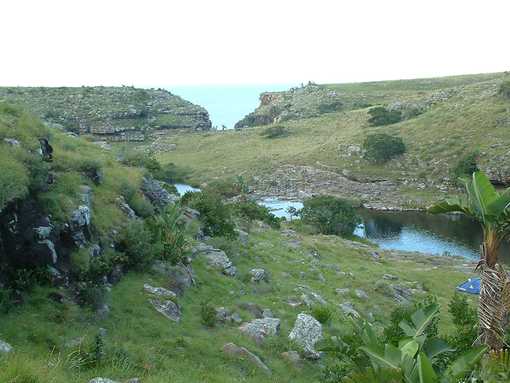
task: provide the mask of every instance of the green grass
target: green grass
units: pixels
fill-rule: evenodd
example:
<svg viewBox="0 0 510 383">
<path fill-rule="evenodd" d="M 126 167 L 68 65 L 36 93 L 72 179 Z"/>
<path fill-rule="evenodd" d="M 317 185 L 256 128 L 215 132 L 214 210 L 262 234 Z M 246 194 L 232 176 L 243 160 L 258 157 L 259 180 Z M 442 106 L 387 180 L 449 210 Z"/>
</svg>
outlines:
<svg viewBox="0 0 510 383">
<path fill-rule="evenodd" d="M 385 322 L 396 302 L 374 290 L 374 285 L 386 272 L 400 277 L 399 283 L 419 281 L 438 297 L 442 308 L 441 331 L 449 331 L 451 327 L 446 308 L 457 284 L 467 277 L 454 268 L 459 261 L 383 252 L 383 261 L 373 262 L 368 254 L 374 248 L 358 248 L 349 241 L 333 236 L 298 235 L 302 247 L 293 250 L 287 243 L 288 239 L 273 229 L 252 229 L 248 247 L 232 258 L 239 271 L 237 278 L 229 278 L 208 269 L 202 259 L 197 259 L 193 264 L 198 285 L 186 291 L 184 296 L 178 299 L 184 313 L 180 323 L 171 322 L 155 311 L 148 302 L 142 286 L 147 282 L 155 286 L 167 286 L 168 282 L 163 276 L 149 273 L 129 273 L 112 291 L 110 301 L 111 313 L 105 321 L 97 321 L 91 312 L 72 303 L 59 304 L 48 299 L 49 288 L 38 288 L 28 296 L 25 303 L 8 314 L 0 314 L 0 338 L 15 346 L 15 352 L 9 358 L 0 361 L 0 381 L 10 382 L 12 376 L 39 376 L 31 380 L 27 378 L 24 382 L 79 383 L 96 376 L 103 376 L 121 380 L 137 376 L 149 383 L 180 382 L 314 382 L 320 374 L 320 364 L 306 361 L 302 368 L 291 367 L 280 356 L 281 352 L 293 349 L 286 338 L 298 313 L 313 311 L 305 307 L 292 308 L 285 302 L 290 298 L 300 298 L 299 286 L 305 285 L 328 301 L 328 307 L 332 313 L 331 321 L 324 326 L 324 338 L 350 331 L 348 322 L 336 306 L 343 301 L 352 301 L 358 311 L 366 315 L 371 311 L 378 321 Z M 252 317 L 249 313 L 238 308 L 240 302 L 253 302 L 270 309 L 282 321 L 280 335 L 259 344 L 241 334 L 236 326 L 218 324 L 215 328 L 207 328 L 201 322 L 200 309 L 204 301 L 216 307 L 223 306 L 239 312 L 245 321 Z M 100 327 L 107 329 L 106 344 L 107 357 L 101 365 L 91 368 L 77 368 L 75 348 L 66 346 L 69 341 L 82 337 L 85 345 L 91 344 Z M 269 377 L 246 362 L 228 358 L 221 351 L 223 345 L 229 341 L 244 346 L 261 357 L 274 373 Z M 264 267 L 269 273 L 269 283 L 252 284 L 246 276 L 252 267 Z M 353 293 L 355 288 L 362 288 L 370 295 L 370 300 L 359 300 Z M 353 294 L 345 297 L 335 293 L 335 288 L 350 288 Z M 332 265 L 336 265 L 340 270 L 353 273 L 353 277 L 340 276 Z M 312 248 L 319 251 L 320 261 L 307 254 Z M 322 363 L 329 364 L 334 362 L 334 357 L 328 354 Z M 318 276 L 319 272 L 326 279 L 324 283 Z"/>
</svg>

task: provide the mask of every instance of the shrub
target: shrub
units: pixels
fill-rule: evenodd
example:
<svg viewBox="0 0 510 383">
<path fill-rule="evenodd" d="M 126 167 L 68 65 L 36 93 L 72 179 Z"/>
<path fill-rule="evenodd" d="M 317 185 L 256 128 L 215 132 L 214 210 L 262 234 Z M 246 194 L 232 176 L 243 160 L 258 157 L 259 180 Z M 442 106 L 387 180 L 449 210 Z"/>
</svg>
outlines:
<svg viewBox="0 0 510 383">
<path fill-rule="evenodd" d="M 201 323 L 207 327 L 214 327 L 216 324 L 216 311 L 214 307 L 214 306 L 207 302 L 202 302 L 200 306 L 200 311 Z"/>
<path fill-rule="evenodd" d="M 311 315 L 318 321 L 322 324 L 326 324 L 330 322 L 332 318 L 332 311 L 329 307 L 321 305 L 320 305 L 313 307 L 311 311 Z"/>
<path fill-rule="evenodd" d="M 505 80 L 505 82 L 504 80 L 500 86 L 499 91 L 499 92 L 502 96 L 508 99 L 510 99 L 510 80 Z"/>
<path fill-rule="evenodd" d="M 234 226 L 232 221 L 230 207 L 224 204 L 221 198 L 218 194 L 209 192 L 202 192 L 198 193 L 193 193 L 193 197 L 189 203 L 191 207 L 199 211 L 200 213 L 200 218 L 204 226 L 204 230 L 205 234 L 213 236 L 224 236 L 230 238 L 235 237 Z"/>
<path fill-rule="evenodd" d="M 203 191 L 206 192 L 214 193 L 226 198 L 231 198 L 247 192 L 247 186 L 242 177 L 238 177 L 237 179 L 233 180 L 217 180 L 210 183 L 205 187 Z"/>
<path fill-rule="evenodd" d="M 155 214 L 155 210 L 153 205 L 141 194 L 137 192 L 130 198 L 126 200 L 129 205 L 135 212 L 139 217 L 146 218 L 153 216 Z"/>
<path fill-rule="evenodd" d="M 271 126 L 264 129 L 260 134 L 262 136 L 269 139 L 279 138 L 286 137 L 290 134 L 290 132 L 286 127 L 278 125 L 274 126 Z"/>
<path fill-rule="evenodd" d="M 332 234 L 346 236 L 351 236 L 356 226 L 360 223 L 360 219 L 352 205 L 348 201 L 331 196 L 317 196 L 305 200 L 303 208 L 300 214 L 303 222 L 314 226 L 323 234 Z"/>
<path fill-rule="evenodd" d="M 187 241 L 185 237 L 183 224 L 180 219 L 181 213 L 179 209 L 175 206 L 169 206 L 160 214 L 149 221 L 149 226 L 152 233 L 152 240 L 154 244 L 154 254 L 162 259 L 170 261 L 172 264 L 176 264 L 182 261 L 185 257 L 187 249 Z"/>
<path fill-rule="evenodd" d="M 475 172 L 479 170 L 477 163 L 479 155 L 478 152 L 473 152 L 465 155 L 457 162 L 456 166 L 452 169 L 452 174 L 455 180 L 464 177 L 469 177 Z"/>
<path fill-rule="evenodd" d="M 365 151 L 365 158 L 371 162 L 378 163 L 383 163 L 389 161 L 389 160 L 405 153 L 406 148 L 402 138 L 393 136 L 386 134 L 369 134 L 366 138 L 363 144 L 363 147 Z"/>
<path fill-rule="evenodd" d="M 470 306 L 466 297 L 466 296 L 456 292 L 449 303 L 448 310 L 452 317 L 452 321 L 456 328 L 454 335 L 448 336 L 448 342 L 456 349 L 454 354 L 459 354 L 469 349 L 476 339 L 478 334 L 477 323 L 477 313 L 475 309 Z"/>
<path fill-rule="evenodd" d="M 145 266 L 152 260 L 153 251 L 152 240 L 152 234 L 143 221 L 139 220 L 132 220 L 120 231 L 116 248 L 125 255 L 126 264 L 131 267 L 143 268 Z"/>
<path fill-rule="evenodd" d="M 274 228 L 280 228 L 280 220 L 274 215 L 270 211 L 267 207 L 259 205 L 255 202 L 250 200 L 251 201 L 243 201 L 233 204 L 233 210 L 234 214 L 249 221 L 257 220 L 262 221 L 266 223 Z"/>
<path fill-rule="evenodd" d="M 190 175 L 191 171 L 189 169 L 183 168 L 178 166 L 173 163 L 169 163 L 164 165 L 161 165 L 159 169 L 153 172 L 152 175 L 156 179 L 164 181 L 171 184 L 178 183 L 185 183 L 188 179 Z"/>
<path fill-rule="evenodd" d="M 389 110 L 384 107 L 373 107 L 368 112 L 370 116 L 368 121 L 370 125 L 375 126 L 380 126 L 392 124 L 402 121 L 402 115 L 400 111 L 396 110 Z"/>
</svg>

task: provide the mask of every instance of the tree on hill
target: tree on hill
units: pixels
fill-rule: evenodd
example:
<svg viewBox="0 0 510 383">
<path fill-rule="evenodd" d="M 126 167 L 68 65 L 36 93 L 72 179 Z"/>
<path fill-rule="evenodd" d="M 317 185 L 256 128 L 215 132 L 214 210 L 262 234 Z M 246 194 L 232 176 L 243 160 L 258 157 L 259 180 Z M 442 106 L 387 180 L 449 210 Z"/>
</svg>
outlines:
<svg viewBox="0 0 510 383">
<path fill-rule="evenodd" d="M 364 157 L 369 161 L 375 163 L 383 163 L 388 161 L 397 156 L 404 154 L 406 150 L 405 144 L 401 138 L 382 133 L 372 134 L 367 136 L 363 144 L 363 148 L 365 151 Z"/>
</svg>

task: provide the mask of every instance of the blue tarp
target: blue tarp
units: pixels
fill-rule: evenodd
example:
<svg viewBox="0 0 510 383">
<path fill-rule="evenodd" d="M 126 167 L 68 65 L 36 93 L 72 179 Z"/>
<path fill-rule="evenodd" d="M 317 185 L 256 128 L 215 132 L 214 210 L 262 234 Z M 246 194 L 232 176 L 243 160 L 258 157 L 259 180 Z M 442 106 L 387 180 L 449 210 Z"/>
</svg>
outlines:
<svg viewBox="0 0 510 383">
<path fill-rule="evenodd" d="M 469 278 L 467 281 L 461 284 L 457 287 L 457 290 L 463 292 L 473 294 L 479 294 L 480 292 L 480 278 Z"/>
</svg>

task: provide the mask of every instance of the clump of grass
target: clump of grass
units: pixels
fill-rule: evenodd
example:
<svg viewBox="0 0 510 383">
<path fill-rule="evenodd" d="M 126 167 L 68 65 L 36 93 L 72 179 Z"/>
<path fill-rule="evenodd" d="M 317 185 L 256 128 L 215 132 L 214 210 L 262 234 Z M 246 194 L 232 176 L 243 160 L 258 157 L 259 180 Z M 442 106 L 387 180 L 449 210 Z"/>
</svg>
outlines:
<svg viewBox="0 0 510 383">
<path fill-rule="evenodd" d="M 333 314 L 332 310 L 327 306 L 321 305 L 316 305 L 318 306 L 314 306 L 311 310 L 311 315 L 318 321 L 322 324 L 326 324 L 330 322 L 332 318 Z"/>
<path fill-rule="evenodd" d="M 200 313 L 201 323 L 205 326 L 211 328 L 215 326 L 216 324 L 216 311 L 214 307 L 214 306 L 207 302 L 202 302 L 200 306 Z"/>
</svg>

